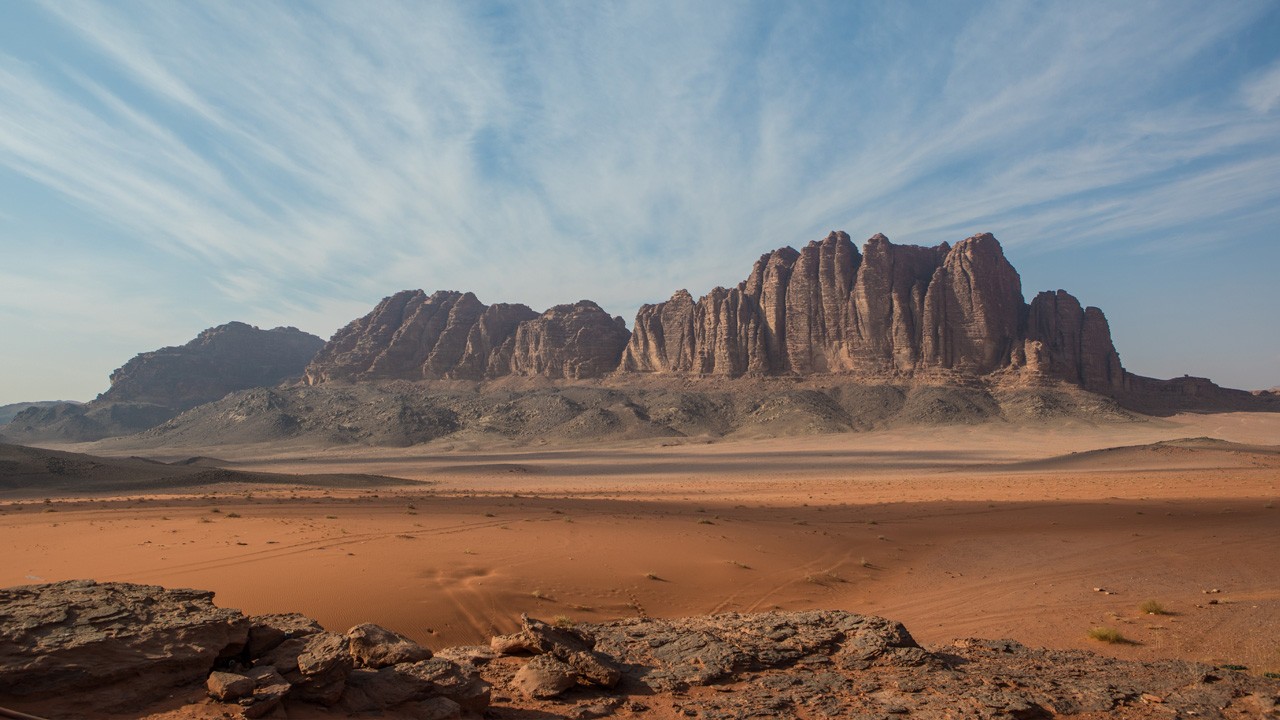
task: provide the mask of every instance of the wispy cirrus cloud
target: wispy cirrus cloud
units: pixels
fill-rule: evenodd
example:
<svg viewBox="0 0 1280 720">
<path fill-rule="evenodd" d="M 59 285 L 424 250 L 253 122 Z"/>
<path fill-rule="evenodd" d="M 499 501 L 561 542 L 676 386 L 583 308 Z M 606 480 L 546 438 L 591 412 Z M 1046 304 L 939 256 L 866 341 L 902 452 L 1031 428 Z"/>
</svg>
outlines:
<svg viewBox="0 0 1280 720">
<path fill-rule="evenodd" d="M 1266 242 L 1280 197 L 1275 50 L 1236 57 L 1242 33 L 1277 13 L 1269 3 L 1127 5 L 1071 3 L 1032 7 L 1014 3 L 775 6 L 737 3 L 319 3 L 310 5 L 62 2 L 6 9 L 49 36 L 43 52 L 0 44 L 0 167 L 11 186 L 42 199 L 39 209 L 0 202 L 0 224 L 21 229 L 27 276 L 48 272 L 66 258 L 38 251 L 50 230 L 33 214 L 68 206 L 57 236 L 74 238 L 79 262 L 125 252 L 143 266 L 158 303 L 191 302 L 193 312 L 151 326 L 181 342 L 195 318 L 295 324 L 326 335 L 384 295 L 404 287 L 472 289 L 487 301 L 520 301 L 539 307 L 589 296 L 624 316 L 682 286 L 695 292 L 738 280 L 758 253 L 844 228 L 857 237 L 883 230 L 898 241 L 935 243 L 990 229 L 1024 259 L 1078 245 L 1147 247 L 1155 235 L 1176 236 L 1212 222 L 1237 242 Z M 86 333 L 124 290 L 107 282 L 89 292 L 65 288 L 48 303 L 82 306 Z"/>
</svg>

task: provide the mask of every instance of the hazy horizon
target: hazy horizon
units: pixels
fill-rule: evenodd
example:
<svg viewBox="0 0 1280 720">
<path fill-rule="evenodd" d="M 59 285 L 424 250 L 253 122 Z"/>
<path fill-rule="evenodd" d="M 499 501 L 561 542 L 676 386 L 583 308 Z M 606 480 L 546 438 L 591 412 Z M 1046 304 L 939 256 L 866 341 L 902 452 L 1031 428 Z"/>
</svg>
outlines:
<svg viewBox="0 0 1280 720">
<path fill-rule="evenodd" d="M 1024 295 L 1062 288 L 1106 312 L 1125 368 L 1155 378 L 1189 374 L 1252 390 L 1280 385 L 1280 289 L 1280 5 L 1159 2 L 1139 8 L 1099 3 L 846 4 L 647 3 L 227 4 L 12 3 L 0 7 L 0 360 L 0 403 L 91 398 L 108 387 L 107 375 L 139 352 L 185 343 L 205 328 L 236 320 L 266 328 L 286 324 L 325 337 L 402 288 L 472 290 L 483 302 L 521 302 L 538 309 L 586 298 L 633 323 L 636 308 L 685 287 L 696 296 L 743 279 L 759 254 L 845 230 L 858 245 L 879 231 L 896 243 L 930 245 L 992 231 L 1021 275 Z"/>
</svg>

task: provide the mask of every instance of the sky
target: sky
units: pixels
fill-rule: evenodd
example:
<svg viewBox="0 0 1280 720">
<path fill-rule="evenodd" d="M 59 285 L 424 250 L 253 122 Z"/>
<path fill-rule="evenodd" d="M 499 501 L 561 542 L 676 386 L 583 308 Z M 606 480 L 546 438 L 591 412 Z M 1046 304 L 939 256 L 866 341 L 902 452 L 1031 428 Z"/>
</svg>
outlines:
<svg viewBox="0 0 1280 720">
<path fill-rule="evenodd" d="M 0 3 L 0 402 L 91 398 L 108 387 L 109 372 L 139 352 L 184 343 L 205 328 L 237 319 L 263 327 L 292 326 L 326 337 L 398 289 L 471 290 L 484 302 L 521 302 L 539 309 L 588 297 L 631 323 L 637 308 L 686 287 L 696 296 L 743 279 L 760 253 L 846 230 L 858 243 L 880 231 L 895 242 L 932 245 L 992 231 L 1022 276 L 1024 295 L 1061 288 L 1106 311 L 1125 366 L 1156 378 L 1189 373 L 1248 390 L 1280 385 L 1280 2 L 1225 2 L 720 2 L 215 2 L 9 2 Z"/>
</svg>

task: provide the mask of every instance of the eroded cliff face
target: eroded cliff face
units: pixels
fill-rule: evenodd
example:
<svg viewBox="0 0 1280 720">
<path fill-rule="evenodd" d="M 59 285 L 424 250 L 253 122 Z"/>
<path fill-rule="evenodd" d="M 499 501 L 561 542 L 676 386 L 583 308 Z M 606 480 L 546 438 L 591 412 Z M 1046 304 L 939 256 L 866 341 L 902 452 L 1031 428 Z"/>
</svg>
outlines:
<svg viewBox="0 0 1280 720">
<path fill-rule="evenodd" d="M 1026 366 L 1032 370 L 1063 379 L 1091 390 L 1105 391 L 1122 389 L 1125 383 L 1124 372 L 1112 341 L 1108 323 L 1102 311 L 1095 307 L 1082 308 L 1077 299 L 1064 290 L 1041 292 L 1031 301 L 1026 328 Z"/>
<path fill-rule="evenodd" d="M 700 298 L 681 289 L 664 302 L 641 307 L 632 332 L 590 300 L 554 307 L 540 315 L 522 305 L 484 305 L 471 293 L 406 291 L 385 299 L 369 314 L 339 331 L 307 370 L 307 381 L 382 379 L 491 379 L 512 375 L 568 379 L 597 378 L 614 372 L 722 376 L 846 373 L 900 377 L 941 371 L 976 376 L 1014 370 L 1031 377 L 1059 378 L 1098 391 L 1122 390 L 1127 382 L 1102 312 L 1084 307 L 1066 292 L 1042 293 L 1028 307 L 1023 298 L 1020 278 L 992 234 L 979 234 L 956 243 L 925 247 L 896 245 L 877 233 L 859 250 L 845 232 L 834 232 L 798 251 L 788 246 L 760 256 L 748 277 L 733 288 L 717 287 Z"/>
<path fill-rule="evenodd" d="M 786 248 L 761 256 L 748 279 L 732 290 L 717 288 L 696 302 L 686 290 L 664 303 L 642 306 L 621 369 L 630 372 L 717 374 L 731 377 L 746 374 L 811 374 L 833 372 L 912 374 L 920 371 L 947 370 L 979 375 L 1026 364 L 1027 314 L 1019 277 L 992 234 L 975 235 L 953 246 L 944 243 L 932 248 L 895 245 L 881 234 L 870 238 L 859 253 L 846 233 L 834 232 L 820 242 L 812 242 L 799 252 Z M 1087 364 L 1089 382 L 1106 383 L 1121 375 L 1104 317 L 1081 313 L 1074 349 L 1076 365 Z M 1072 376 L 1083 383 L 1084 369 Z"/>
<path fill-rule="evenodd" d="M 611 317 L 594 302 L 583 300 L 575 304 L 554 306 L 535 319 L 520 323 L 516 328 L 508 371 L 512 374 L 542 376 L 555 379 L 580 379 L 600 377 L 616 369 L 630 336 L 621 317 Z"/>
<path fill-rule="evenodd" d="M 540 315 L 523 304 L 484 305 L 471 292 L 441 291 L 429 295 L 419 290 L 403 291 L 383 300 L 372 312 L 341 329 L 307 367 L 306 378 L 309 385 L 336 380 L 409 379 L 491 379 L 513 374 L 575 379 L 598 377 L 614 370 L 630 336 L 622 319 L 611 317 L 591 301 L 557 306 Z"/>
</svg>

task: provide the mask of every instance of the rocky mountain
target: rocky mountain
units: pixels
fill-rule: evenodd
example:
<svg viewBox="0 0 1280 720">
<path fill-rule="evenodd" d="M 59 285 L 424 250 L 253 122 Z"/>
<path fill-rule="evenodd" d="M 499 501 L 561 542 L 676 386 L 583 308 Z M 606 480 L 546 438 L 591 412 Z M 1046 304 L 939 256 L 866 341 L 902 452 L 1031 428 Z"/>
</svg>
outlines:
<svg viewBox="0 0 1280 720">
<path fill-rule="evenodd" d="M 249 388 L 275 385 L 285 379 L 298 376 L 325 343 L 321 338 L 291 327 L 281 327 L 265 330 L 239 322 L 231 322 L 204 331 L 184 345 L 139 354 L 111 374 L 109 389 L 98 397 L 97 401 L 149 403 L 181 411 L 222 397 L 228 393 Z"/>
<path fill-rule="evenodd" d="M 595 378 L 613 371 L 629 338 L 623 319 L 609 315 L 591 301 L 556 306 L 540 314 L 521 304 L 484 305 L 471 292 L 439 291 L 430 295 L 418 290 L 400 292 L 383 300 L 373 311 L 338 331 L 306 368 L 306 381 L 313 385 L 335 380 L 426 379 L 481 380 L 513 375 L 571 379 Z"/>
<path fill-rule="evenodd" d="M 197 337 L 184 345 L 140 353 L 110 375 L 111 387 L 88 404 L 65 403 L 29 408 L 16 414 L 0 432 L 11 441 L 61 440 L 88 441 L 140 431 L 157 425 L 183 411 L 245 389 L 275 385 L 286 379 L 299 377 L 324 342 L 321 338 L 288 326 L 265 330 L 239 322 L 233 322 L 202 331 Z"/>
<path fill-rule="evenodd" d="M 334 380 L 408 379 L 494 379 L 510 375 L 573 379 L 597 378 L 614 372 L 722 376 L 848 373 L 902 378 L 937 371 L 979 376 L 1010 370 L 1057 378 L 1095 390 L 1121 390 L 1126 380 L 1103 313 L 1096 308 L 1085 308 L 1067 292 L 1041 293 L 1028 305 L 1023 298 L 1020 278 L 990 233 L 930 248 L 895 245 L 882 235 L 871 237 L 860 252 L 844 232 L 836 232 L 797 251 L 788 247 L 762 255 L 745 281 L 732 288 L 717 287 L 698 299 L 682 289 L 665 302 L 641 307 L 630 334 L 620 318 L 612 318 L 589 300 L 553 308 L 539 316 L 525 305 L 484 305 L 472 293 L 405 291 L 384 299 L 373 311 L 339 331 L 308 367 L 306 377 L 312 385 Z"/>
<path fill-rule="evenodd" d="M 976 718 L 1121 717 L 1273 718 L 1280 702 L 1280 680 L 1233 668 L 1181 661 L 1136 662 L 1098 656 L 1090 652 L 1031 649 L 1011 640 L 966 639 L 932 649 L 920 646 L 901 622 L 833 610 L 713 615 L 676 619 L 638 617 L 597 624 L 547 623 L 524 616 L 516 633 L 494 637 L 488 645 L 431 650 L 393 630 L 366 623 L 337 633 L 298 613 L 250 616 L 214 605 L 212 592 L 81 580 L 0 589 L 0 704 L 53 717 L 94 717 L 105 712 L 197 718 L 296 716 L 413 718 L 510 717 L 703 717 L 724 720 L 771 717 L 855 717 Z"/>
<path fill-rule="evenodd" d="M 0 425 L 7 423 L 13 419 L 17 414 L 29 408 L 44 408 L 62 405 L 76 405 L 83 404 L 76 401 L 63 401 L 42 401 L 22 402 L 3 405 L 0 405 Z"/>
<path fill-rule="evenodd" d="M 945 243 L 930 248 L 895 245 L 881 234 L 868 239 L 860 253 L 845 232 L 832 232 L 825 240 L 812 242 L 798 252 L 788 247 L 761 256 L 748 278 L 733 288 L 715 288 L 697 301 L 684 289 L 665 302 L 641 307 L 620 368 L 625 372 L 719 375 L 853 373 L 863 375 L 912 376 L 933 371 L 947 371 L 976 376 L 1011 370 L 1058 378 L 1095 390 L 1120 390 L 1126 380 L 1102 310 L 1084 307 L 1067 292 L 1041 293 L 1029 305 L 1024 302 L 1020 279 L 992 234 L 975 235 L 952 246 Z"/>
</svg>

